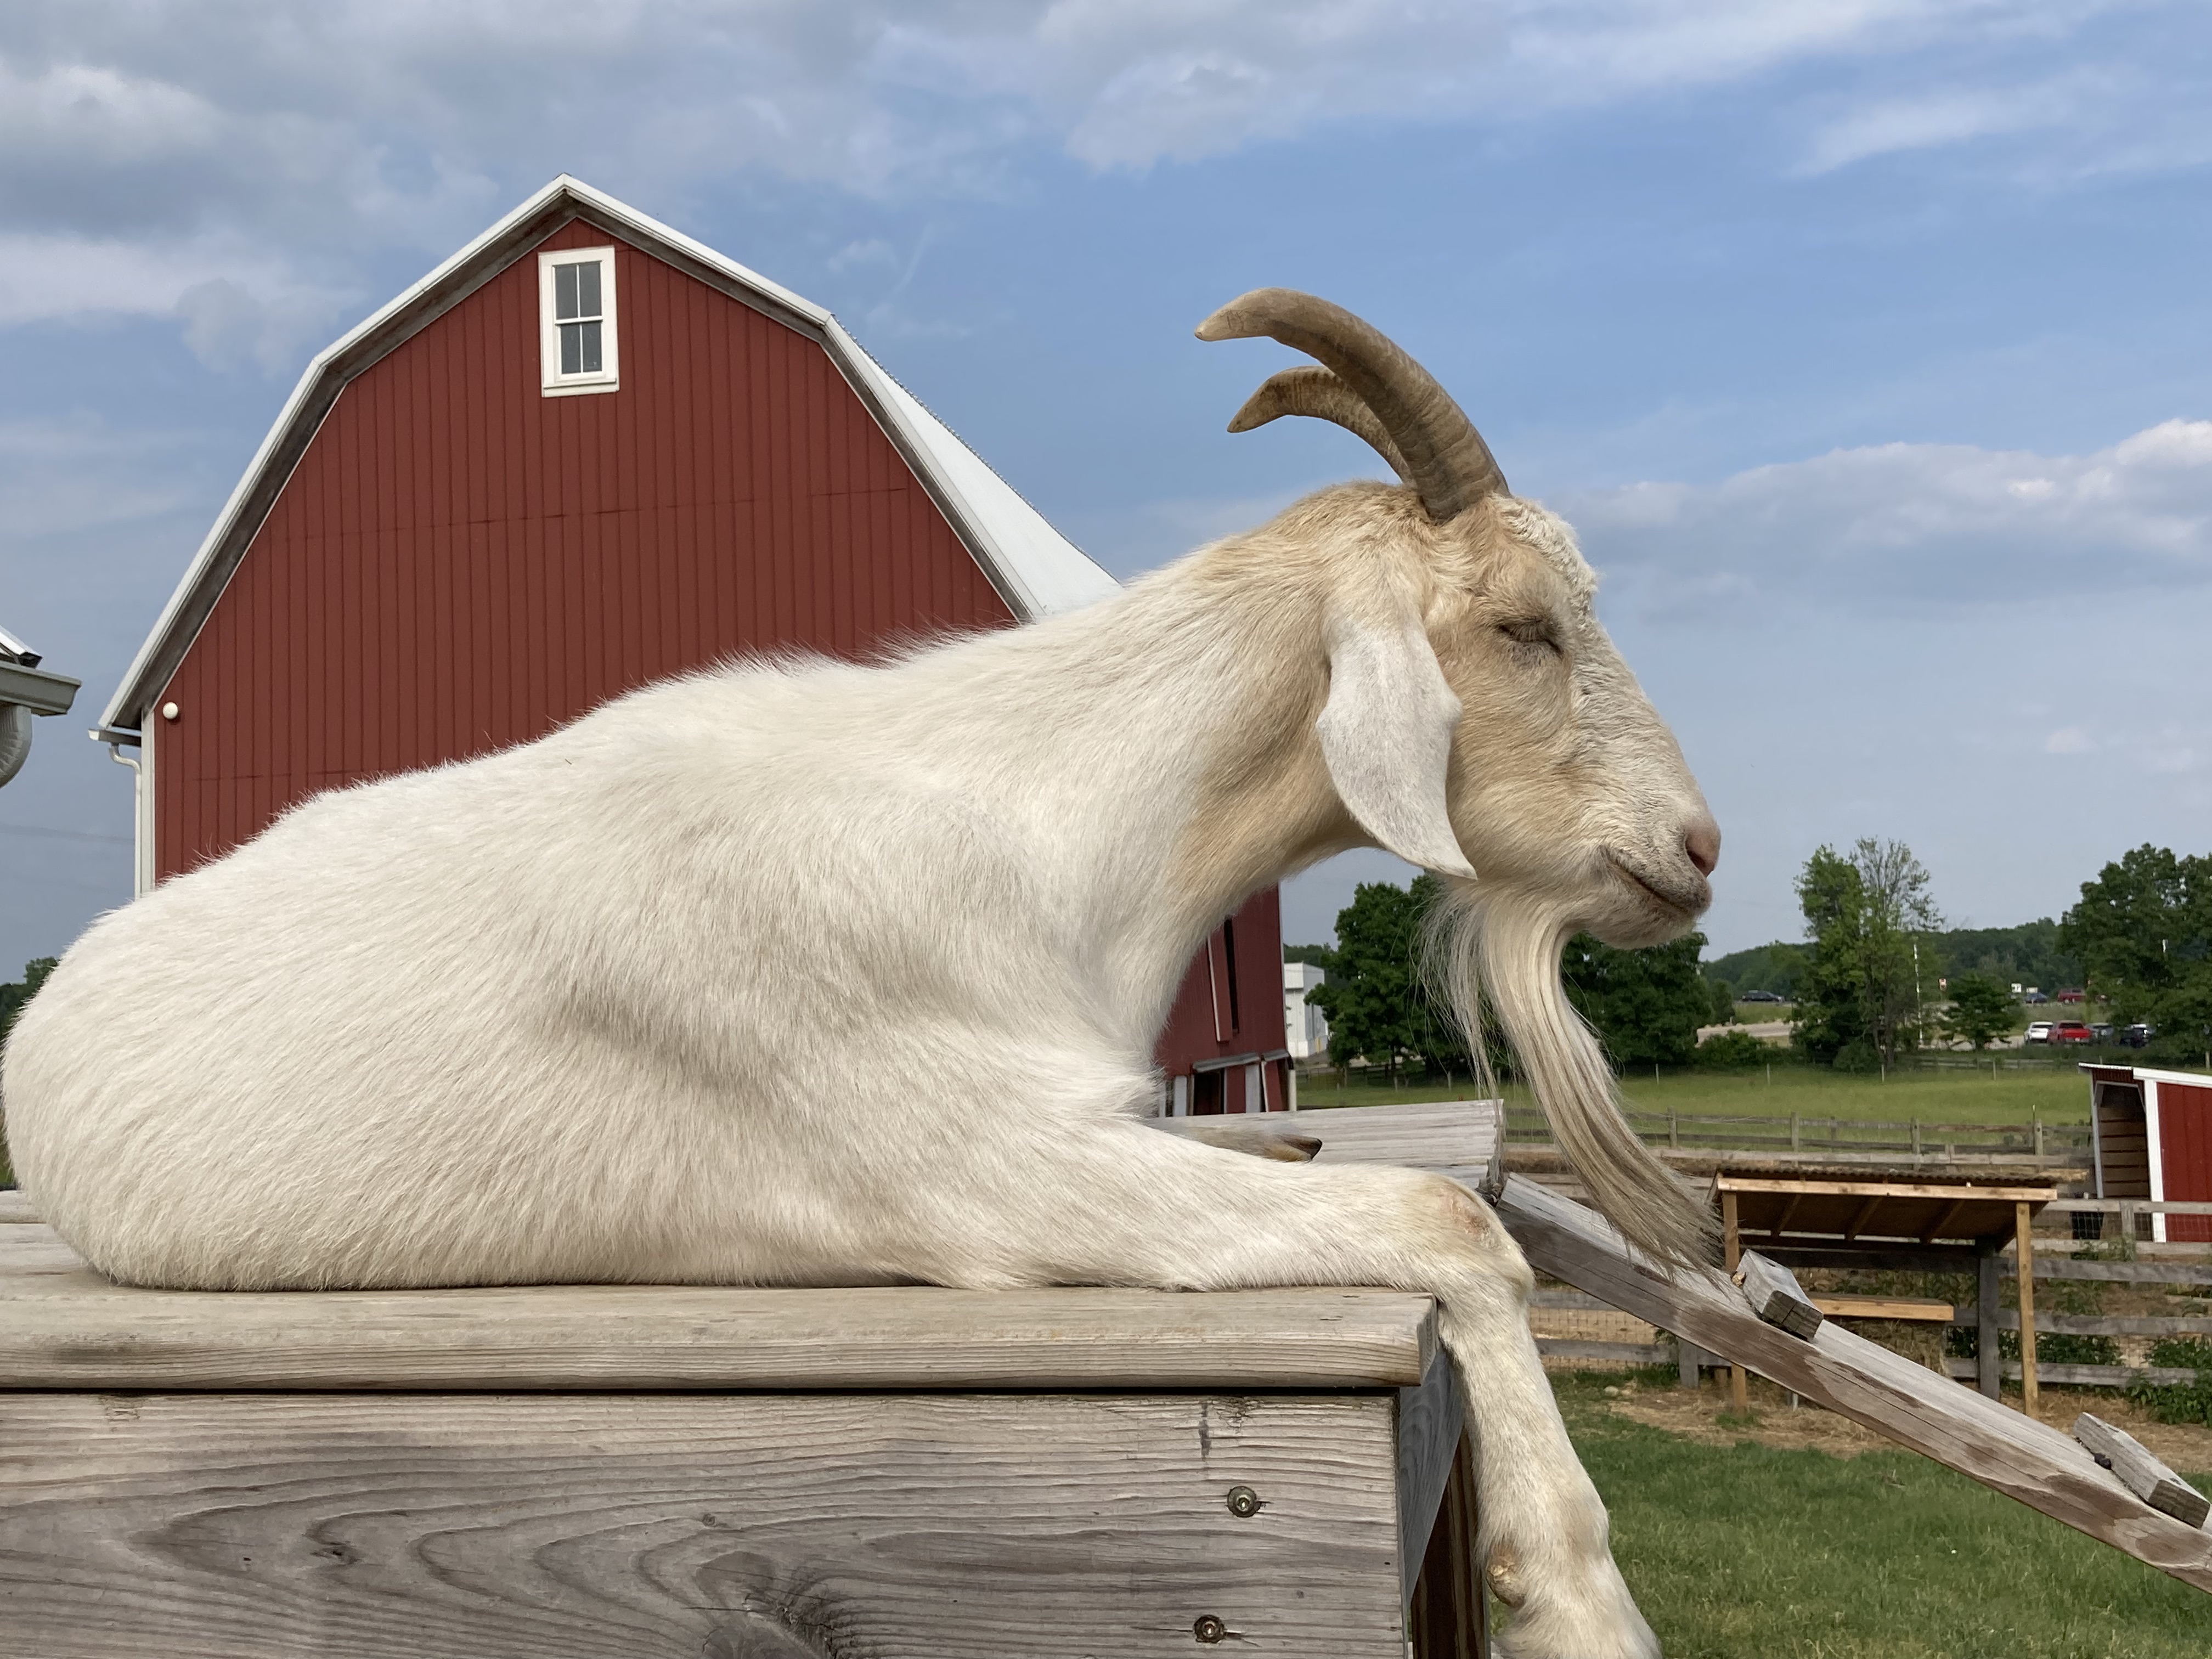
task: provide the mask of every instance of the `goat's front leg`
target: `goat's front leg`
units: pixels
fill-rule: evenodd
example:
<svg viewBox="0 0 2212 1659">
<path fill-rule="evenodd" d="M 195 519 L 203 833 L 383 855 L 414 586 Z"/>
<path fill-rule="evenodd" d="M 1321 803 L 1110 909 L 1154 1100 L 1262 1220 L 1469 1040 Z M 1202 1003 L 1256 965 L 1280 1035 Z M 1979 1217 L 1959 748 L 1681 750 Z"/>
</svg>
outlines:
<svg viewBox="0 0 2212 1659">
<path fill-rule="evenodd" d="M 948 1249 L 921 1271 L 946 1283 L 981 1286 L 1050 1283 L 1218 1289 L 1310 1285 L 1371 1285 L 1429 1292 L 1441 1303 L 1441 1334 L 1459 1375 L 1478 1454 L 1480 1564 L 1487 1584 L 1515 1614 L 1498 1648 L 1517 1659 L 1650 1659 L 1660 1649 L 1610 1558 L 1606 1510 L 1571 1445 L 1529 1332 L 1526 1311 L 1533 1277 L 1518 1248 L 1479 1197 L 1443 1177 L 1376 1166 L 1286 1165 L 1180 1139 L 1123 1120 L 1039 1136 L 1011 1163 L 1004 1144 L 933 1189 L 938 1200 L 907 1219 Z"/>
</svg>

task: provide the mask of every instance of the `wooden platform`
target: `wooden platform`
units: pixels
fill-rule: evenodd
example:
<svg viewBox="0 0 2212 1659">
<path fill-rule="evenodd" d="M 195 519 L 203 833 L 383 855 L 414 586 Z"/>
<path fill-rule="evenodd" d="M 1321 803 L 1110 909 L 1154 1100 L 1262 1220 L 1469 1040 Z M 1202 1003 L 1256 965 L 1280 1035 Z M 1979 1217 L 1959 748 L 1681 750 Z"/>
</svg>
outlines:
<svg viewBox="0 0 2212 1659">
<path fill-rule="evenodd" d="M 1135 1656 L 1219 1644 L 1273 1653 L 1404 1659 L 1408 1626 L 1428 1659 L 1469 1659 L 1482 1645 L 1459 1407 L 1428 1298 L 1382 1291 L 1293 1290 L 1198 1296 L 1100 1289 L 991 1294 L 923 1289 L 774 1291 L 635 1286 L 222 1296 L 125 1290 L 96 1276 L 17 1202 L 0 1240 L 0 1650 L 45 1659 L 801 1659 L 801 1656 Z"/>
</svg>

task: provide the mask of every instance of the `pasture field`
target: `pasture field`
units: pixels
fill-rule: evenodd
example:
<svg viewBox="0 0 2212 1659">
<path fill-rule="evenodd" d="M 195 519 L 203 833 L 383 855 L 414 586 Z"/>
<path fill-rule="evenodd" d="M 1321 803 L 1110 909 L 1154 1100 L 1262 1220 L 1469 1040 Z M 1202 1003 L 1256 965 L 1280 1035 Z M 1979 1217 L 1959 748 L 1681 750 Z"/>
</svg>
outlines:
<svg viewBox="0 0 2212 1659">
<path fill-rule="evenodd" d="M 1794 1112 L 1812 1117 L 1961 1124 L 2026 1124 L 2033 1115 L 2048 1124 L 2087 1122 L 2089 1091 L 2085 1077 L 2072 1066 L 2001 1066 L 1996 1073 L 1958 1067 L 1901 1071 L 1885 1079 L 1785 1060 L 1766 1069 L 1741 1072 L 1687 1070 L 1657 1076 L 1632 1073 L 1622 1079 L 1622 1092 L 1631 1108 L 1649 1111 L 1785 1117 Z M 1327 1073 L 1299 1079 L 1299 1103 L 1312 1107 L 1466 1098 L 1475 1093 L 1467 1080 L 1410 1085 L 1400 1090 L 1361 1080 L 1340 1090 Z M 1534 1104 L 1525 1085 L 1508 1083 L 1503 1092 L 1513 1104 Z"/>
<path fill-rule="evenodd" d="M 2196 1659 L 2212 1650 L 2212 1598 L 1900 1447 L 1842 1457 L 1821 1449 L 1760 1445 L 1748 1437 L 1709 1444 L 1613 1413 L 1601 1389 L 1626 1380 L 1622 1373 L 1559 1373 L 1552 1379 L 1577 1447 L 1610 1510 L 1615 1557 L 1671 1659 Z M 1645 1389 L 1670 1387 L 1673 1376 L 1646 1373 Z"/>
</svg>

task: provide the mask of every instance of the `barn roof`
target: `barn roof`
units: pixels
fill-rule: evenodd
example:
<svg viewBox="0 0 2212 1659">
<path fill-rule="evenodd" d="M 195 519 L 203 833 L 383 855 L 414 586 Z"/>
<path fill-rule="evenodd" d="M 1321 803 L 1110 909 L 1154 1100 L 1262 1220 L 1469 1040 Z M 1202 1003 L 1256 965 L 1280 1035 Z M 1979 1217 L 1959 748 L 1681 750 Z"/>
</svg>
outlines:
<svg viewBox="0 0 2212 1659">
<path fill-rule="evenodd" d="M 872 413 L 1013 615 L 1024 623 L 1082 605 L 1115 590 L 1115 580 L 1078 549 L 868 354 L 830 312 L 578 179 L 562 174 L 313 359 L 237 485 L 104 713 L 98 737 L 137 732 L 149 703 L 175 672 L 320 425 L 348 382 L 428 325 L 566 222 L 582 219 L 817 342 Z"/>
</svg>

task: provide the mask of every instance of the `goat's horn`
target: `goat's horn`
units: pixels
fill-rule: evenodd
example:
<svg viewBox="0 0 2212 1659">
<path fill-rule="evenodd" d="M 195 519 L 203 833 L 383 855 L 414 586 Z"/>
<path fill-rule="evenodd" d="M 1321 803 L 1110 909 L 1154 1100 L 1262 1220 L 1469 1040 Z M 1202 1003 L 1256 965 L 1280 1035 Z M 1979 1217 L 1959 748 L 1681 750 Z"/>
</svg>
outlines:
<svg viewBox="0 0 2212 1659">
<path fill-rule="evenodd" d="M 1268 336 L 1321 362 L 1373 413 L 1399 452 L 1393 464 L 1416 489 L 1431 516 L 1440 522 L 1455 517 L 1486 495 L 1507 493 L 1502 473 L 1476 428 L 1431 375 L 1379 331 L 1341 307 L 1308 294 L 1284 289 L 1261 289 L 1245 294 L 1206 319 L 1195 333 L 1206 341 Z"/>
<path fill-rule="evenodd" d="M 1226 428 L 1231 434 L 1251 430 L 1285 416 L 1303 416 L 1329 421 L 1351 431 L 1373 447 L 1406 483 L 1414 482 L 1403 456 L 1376 415 L 1353 390 L 1328 368 L 1310 364 L 1282 370 L 1263 383 L 1237 411 Z"/>
</svg>

